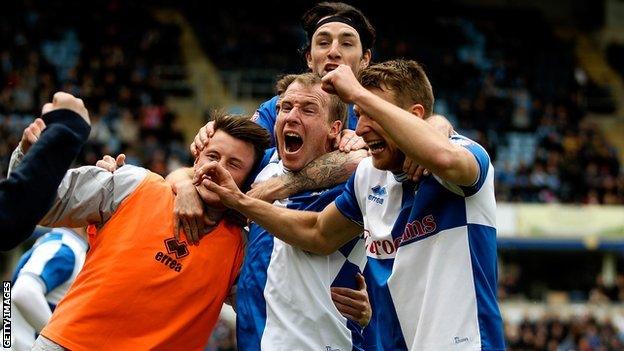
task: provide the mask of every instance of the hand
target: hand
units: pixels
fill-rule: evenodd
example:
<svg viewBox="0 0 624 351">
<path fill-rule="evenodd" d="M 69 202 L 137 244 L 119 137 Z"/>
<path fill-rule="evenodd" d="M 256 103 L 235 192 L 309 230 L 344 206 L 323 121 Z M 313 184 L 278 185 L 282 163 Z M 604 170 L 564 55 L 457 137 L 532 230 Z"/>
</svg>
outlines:
<svg viewBox="0 0 624 351">
<path fill-rule="evenodd" d="M 47 127 L 41 118 L 37 118 L 34 122 L 29 125 L 24 131 L 20 142 L 20 146 L 23 153 L 25 154 L 34 143 L 38 140 L 40 136 L 42 131 Z"/>
<path fill-rule="evenodd" d="M 362 327 L 366 327 L 370 321 L 372 314 L 372 310 L 366 288 L 365 280 L 362 274 L 358 273 L 356 277 L 358 285 L 358 290 L 341 287 L 331 287 L 331 293 L 332 299 L 339 312 L 345 317 L 358 323 Z"/>
<path fill-rule="evenodd" d="M 52 103 L 47 103 L 43 106 L 42 111 L 42 115 L 55 110 L 64 109 L 68 109 L 73 111 L 80 115 L 84 119 L 86 123 L 90 125 L 90 120 L 88 112 L 84 105 L 84 103 L 82 99 L 74 97 L 73 95 L 63 92 L 56 92 L 53 97 Z"/>
<path fill-rule="evenodd" d="M 411 159 L 406 157 L 403 166 L 403 170 L 408 176 L 412 181 L 417 182 L 424 176 L 428 176 L 430 173 L 430 171 L 416 163 Z"/>
<path fill-rule="evenodd" d="M 97 161 L 96 164 L 97 167 L 102 168 L 112 173 L 116 171 L 119 168 L 125 165 L 125 158 L 126 158 L 125 154 L 119 154 L 115 159 L 109 155 L 105 155 L 102 159 Z"/>
<path fill-rule="evenodd" d="M 338 148 L 340 151 L 348 153 L 348 152 L 365 148 L 367 145 L 361 137 L 357 136 L 353 130 L 348 129 L 344 129 L 341 134 L 340 142 Z"/>
<path fill-rule="evenodd" d="M 197 157 L 201 151 L 208 145 L 210 139 L 214 134 L 214 121 L 211 121 L 201 128 L 195 137 L 193 142 L 190 146 L 190 150 L 194 157 Z"/>
<path fill-rule="evenodd" d="M 346 65 L 342 64 L 335 69 L 325 75 L 322 79 L 322 89 L 329 93 L 338 95 L 345 103 L 353 103 L 355 98 L 361 90 L 365 90 L 358 81 L 350 67 Z"/>
<path fill-rule="evenodd" d="M 269 203 L 273 203 L 274 201 L 287 198 L 290 195 L 287 190 L 284 180 L 280 177 L 274 177 L 265 181 L 257 183 L 253 183 L 250 190 L 246 194 L 251 197 L 265 201 Z"/>
<path fill-rule="evenodd" d="M 241 192 L 229 172 L 222 167 L 217 161 L 211 161 L 195 169 L 195 172 L 193 178 L 193 184 L 197 186 L 203 186 L 208 190 L 213 192 L 218 195 L 222 203 L 229 208 L 234 208 L 245 195 Z"/>
<path fill-rule="evenodd" d="M 203 203 L 195 187 L 190 180 L 188 180 L 178 182 L 175 187 L 176 193 L 174 204 L 174 236 L 176 240 L 180 240 L 180 223 L 184 230 L 188 243 L 192 245 L 197 245 L 208 227 L 217 224 L 213 221 L 204 213 Z"/>
</svg>

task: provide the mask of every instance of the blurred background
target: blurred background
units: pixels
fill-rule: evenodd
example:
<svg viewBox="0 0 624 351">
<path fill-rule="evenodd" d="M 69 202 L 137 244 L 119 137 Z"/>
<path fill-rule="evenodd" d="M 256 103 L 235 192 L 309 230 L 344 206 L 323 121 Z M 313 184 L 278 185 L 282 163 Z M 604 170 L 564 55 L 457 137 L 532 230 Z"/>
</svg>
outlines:
<svg viewBox="0 0 624 351">
<path fill-rule="evenodd" d="M 621 166 L 624 158 L 624 0 L 553 0 L 549 1 L 459 0 L 453 1 L 420 1 L 408 5 L 400 1 L 369 2 L 347 1 L 364 11 L 378 31 L 373 61 L 402 57 L 422 62 L 429 76 L 436 95 L 435 112 L 445 115 L 459 132 L 479 142 L 488 150 L 495 166 L 498 208 L 499 292 L 509 350 L 624 350 L 624 177 Z M 141 165 L 163 175 L 193 162 L 187 147 L 214 107 L 232 112 L 252 114 L 259 103 L 273 96 L 277 76 L 307 70 L 299 50 L 307 40 L 298 19 L 315 2 L 295 0 L 284 3 L 270 0 L 252 4 L 233 2 L 213 4 L 197 1 L 141 1 L 101 0 L 93 1 L 14 1 L 4 4 L 0 20 L 0 179 L 5 177 L 10 155 L 20 139 L 22 131 L 37 116 L 42 105 L 59 89 L 82 97 L 90 112 L 93 130 L 77 164 L 93 164 L 104 154 L 126 153 L 128 163 Z M 225 313 L 206 350 L 235 350 L 232 313 Z M 33 243 L 32 239 L 17 250 L 0 254 L 0 275 L 8 281 L 18 257 Z M 46 230 L 39 229 L 33 239 Z"/>
</svg>

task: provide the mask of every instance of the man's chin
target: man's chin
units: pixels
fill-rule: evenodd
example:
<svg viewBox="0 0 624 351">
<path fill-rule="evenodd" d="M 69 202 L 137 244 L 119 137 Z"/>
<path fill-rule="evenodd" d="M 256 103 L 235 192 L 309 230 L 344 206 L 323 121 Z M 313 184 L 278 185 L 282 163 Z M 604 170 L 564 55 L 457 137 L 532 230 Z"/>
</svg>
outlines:
<svg viewBox="0 0 624 351">
<path fill-rule="evenodd" d="M 205 206 L 209 207 L 213 209 L 224 209 L 225 207 L 220 200 L 220 198 L 216 194 L 205 189 L 198 189 L 199 194 L 201 199 Z"/>
<path fill-rule="evenodd" d="M 372 156 L 372 162 L 374 167 L 380 170 L 388 170 L 388 166 L 389 162 L 385 158 L 381 157 Z"/>
<path fill-rule="evenodd" d="M 403 161 L 393 160 L 391 160 L 386 157 L 377 157 L 373 156 L 372 159 L 373 166 L 377 169 L 381 170 L 390 171 L 402 171 L 403 163 Z"/>
</svg>

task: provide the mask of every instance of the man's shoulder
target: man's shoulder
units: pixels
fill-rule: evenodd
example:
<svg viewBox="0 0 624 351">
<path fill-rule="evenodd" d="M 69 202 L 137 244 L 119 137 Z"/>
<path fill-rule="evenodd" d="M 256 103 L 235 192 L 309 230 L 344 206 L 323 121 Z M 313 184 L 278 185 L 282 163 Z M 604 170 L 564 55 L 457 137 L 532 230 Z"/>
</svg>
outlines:
<svg viewBox="0 0 624 351">
<path fill-rule="evenodd" d="M 171 190 L 171 196 L 174 196 L 171 186 L 161 175 L 147 169 L 140 167 L 128 165 L 121 168 L 116 171 L 117 173 L 124 168 L 128 167 L 130 168 L 124 170 L 123 174 L 119 174 L 119 178 L 115 180 L 116 183 L 128 188 L 133 187 L 135 188 L 133 192 L 138 191 L 154 191 L 161 192 L 162 196 L 166 196 Z"/>
<path fill-rule="evenodd" d="M 265 115 L 274 116 L 277 114 L 276 108 L 279 97 L 277 95 L 272 98 L 260 104 L 258 108 L 254 114 L 252 118 L 253 121 L 257 121 L 263 117 L 268 117 Z"/>
<path fill-rule="evenodd" d="M 487 149 L 486 151 L 483 145 L 482 145 L 470 138 L 461 134 L 454 134 L 449 137 L 449 138 L 451 142 L 452 143 L 456 145 L 470 148 L 471 147 L 475 147 L 479 149 L 481 151 L 487 154 Z"/>
</svg>

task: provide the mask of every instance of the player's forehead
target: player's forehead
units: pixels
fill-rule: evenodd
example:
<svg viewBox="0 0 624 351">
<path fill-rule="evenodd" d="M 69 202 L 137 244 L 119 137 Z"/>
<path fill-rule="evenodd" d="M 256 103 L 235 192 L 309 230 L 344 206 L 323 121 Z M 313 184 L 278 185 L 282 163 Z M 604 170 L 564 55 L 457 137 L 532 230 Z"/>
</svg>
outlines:
<svg viewBox="0 0 624 351">
<path fill-rule="evenodd" d="M 206 147 L 202 150 L 201 155 L 207 156 L 208 155 L 216 154 L 222 157 L 233 159 L 237 159 L 243 162 L 253 161 L 253 145 L 242 140 L 236 138 L 221 130 L 217 130 Z"/>
<path fill-rule="evenodd" d="M 338 22 L 329 22 L 319 27 L 313 34 L 313 38 L 325 37 L 338 38 L 352 38 L 358 41 L 360 41 L 359 33 L 352 27 L 344 23 Z"/>
<path fill-rule="evenodd" d="M 287 89 L 280 100 L 280 103 L 306 105 L 313 105 L 323 107 L 327 105 L 330 98 L 328 94 L 322 90 L 320 83 L 318 84 L 306 84 L 296 81 L 295 80 Z"/>
</svg>

